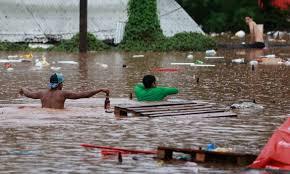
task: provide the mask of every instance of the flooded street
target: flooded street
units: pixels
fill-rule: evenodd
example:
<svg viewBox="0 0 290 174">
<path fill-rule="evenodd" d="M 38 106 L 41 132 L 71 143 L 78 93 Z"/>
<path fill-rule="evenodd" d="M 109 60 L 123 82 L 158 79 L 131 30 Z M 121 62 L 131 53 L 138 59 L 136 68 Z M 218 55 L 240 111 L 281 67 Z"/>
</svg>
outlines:
<svg viewBox="0 0 290 174">
<path fill-rule="evenodd" d="M 145 53 L 145 57 L 133 58 L 134 53 L 118 52 L 98 52 L 85 55 L 58 53 L 33 53 L 34 60 L 44 55 L 49 63 L 50 67 L 36 68 L 33 63 L 12 63 L 14 70 L 9 72 L 0 63 L 0 134 L 0 173 L 125 173 L 233 173 L 242 169 L 234 166 L 216 166 L 200 164 L 196 166 L 186 163 L 168 164 L 153 159 L 154 156 L 130 155 L 123 155 L 123 164 L 118 164 L 117 157 L 105 159 L 98 150 L 91 152 L 79 146 L 84 143 L 105 146 L 112 146 L 144 150 L 154 150 L 159 146 L 169 146 L 181 148 L 205 147 L 208 143 L 214 143 L 221 147 L 229 147 L 238 152 L 254 153 L 258 154 L 273 132 L 287 117 L 290 112 L 290 66 L 282 65 L 257 65 L 253 71 L 249 64 L 233 64 L 231 59 L 244 58 L 248 62 L 261 55 L 273 54 L 284 59 L 290 58 L 290 48 L 281 48 L 263 51 L 247 50 L 219 50 L 217 56 L 224 56 L 226 59 L 204 59 L 204 53 L 193 53 L 193 59 L 187 59 L 188 53 Z M 26 98 L 18 95 L 19 87 L 27 87 L 34 90 L 47 88 L 48 80 L 53 71 L 51 66 L 60 68 L 65 77 L 64 90 L 71 90 L 80 91 L 98 88 L 111 88 L 111 105 L 137 103 L 128 99 L 136 83 L 141 82 L 142 77 L 147 74 L 153 74 L 157 77 L 158 85 L 177 87 L 180 91 L 178 95 L 170 96 L 170 99 L 200 100 L 214 102 L 223 107 L 228 107 L 232 104 L 241 101 L 250 101 L 254 100 L 265 109 L 252 108 L 233 110 L 238 114 L 238 118 L 214 118 L 208 119 L 186 116 L 159 118 L 136 117 L 132 118 L 116 119 L 114 114 L 105 113 L 103 108 L 104 98 L 103 94 L 97 94 L 93 98 L 77 100 L 67 100 L 64 110 L 40 109 L 40 101 Z M 208 64 L 215 64 L 215 67 L 174 66 L 170 63 L 191 63 L 200 60 Z M 5 59 L 9 55 L 24 54 L 15 52 L 9 53 L 1 52 L 0 58 Z M 177 68 L 177 71 L 167 72 L 155 71 L 159 68 Z M 61 64 L 57 61 L 75 61 L 79 64 Z"/>
</svg>

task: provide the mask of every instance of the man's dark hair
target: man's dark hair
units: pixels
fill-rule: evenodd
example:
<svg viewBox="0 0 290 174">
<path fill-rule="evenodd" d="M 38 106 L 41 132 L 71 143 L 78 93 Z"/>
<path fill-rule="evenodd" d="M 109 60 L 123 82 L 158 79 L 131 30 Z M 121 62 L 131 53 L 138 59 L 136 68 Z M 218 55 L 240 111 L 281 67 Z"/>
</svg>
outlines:
<svg viewBox="0 0 290 174">
<path fill-rule="evenodd" d="M 145 88 L 151 88 L 153 83 L 156 82 L 156 78 L 152 75 L 146 75 L 144 76 L 142 81 Z"/>
</svg>

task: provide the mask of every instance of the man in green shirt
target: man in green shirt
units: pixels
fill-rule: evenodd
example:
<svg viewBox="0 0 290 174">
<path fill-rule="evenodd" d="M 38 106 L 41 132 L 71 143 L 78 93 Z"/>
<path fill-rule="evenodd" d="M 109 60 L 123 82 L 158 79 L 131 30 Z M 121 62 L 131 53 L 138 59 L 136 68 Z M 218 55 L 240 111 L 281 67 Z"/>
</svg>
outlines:
<svg viewBox="0 0 290 174">
<path fill-rule="evenodd" d="M 177 94 L 178 93 L 178 89 L 177 88 L 163 87 L 157 87 L 156 82 L 156 78 L 152 75 L 147 75 L 143 77 L 143 84 L 140 83 L 135 86 L 134 88 L 135 96 L 137 97 L 138 101 L 159 101 L 163 100 L 166 96 L 173 94 Z"/>
</svg>

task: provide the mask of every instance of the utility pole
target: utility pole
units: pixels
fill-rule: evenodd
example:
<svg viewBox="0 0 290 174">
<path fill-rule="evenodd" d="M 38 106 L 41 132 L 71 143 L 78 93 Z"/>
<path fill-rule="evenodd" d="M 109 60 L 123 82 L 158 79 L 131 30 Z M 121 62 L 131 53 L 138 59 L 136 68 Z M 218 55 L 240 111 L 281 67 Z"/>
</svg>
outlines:
<svg viewBox="0 0 290 174">
<path fill-rule="evenodd" d="M 88 49 L 87 34 L 87 12 L 88 0 L 80 0 L 80 11 L 79 28 L 79 52 L 84 53 L 86 53 Z"/>
</svg>

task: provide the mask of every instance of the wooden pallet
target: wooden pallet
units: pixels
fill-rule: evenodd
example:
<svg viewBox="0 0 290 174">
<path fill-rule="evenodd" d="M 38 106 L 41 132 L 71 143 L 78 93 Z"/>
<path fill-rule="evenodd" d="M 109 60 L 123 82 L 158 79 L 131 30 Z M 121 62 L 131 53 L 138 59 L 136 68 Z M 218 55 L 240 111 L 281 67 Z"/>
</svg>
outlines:
<svg viewBox="0 0 290 174">
<path fill-rule="evenodd" d="M 178 148 L 162 147 L 158 147 L 157 154 L 157 158 L 163 160 L 169 160 L 173 159 L 173 153 L 178 153 L 189 154 L 191 158 L 190 157 L 190 161 L 204 163 L 216 163 L 229 164 L 233 164 L 241 166 L 246 166 L 254 162 L 257 157 L 257 155 L 249 154 L 245 154 L 229 152 L 219 152 L 202 150 L 194 149 L 182 149 Z"/>
<path fill-rule="evenodd" d="M 224 108 L 219 108 L 212 104 L 203 102 L 198 102 L 192 101 L 190 102 L 171 102 L 155 103 L 151 103 L 140 105 L 123 105 L 115 106 L 114 112 L 116 117 L 117 116 L 126 117 L 131 116 L 135 116 L 156 117 L 179 116 L 194 116 L 210 118 L 223 117 L 237 117 L 237 114 L 233 113 L 234 112 L 229 112 Z"/>
</svg>

